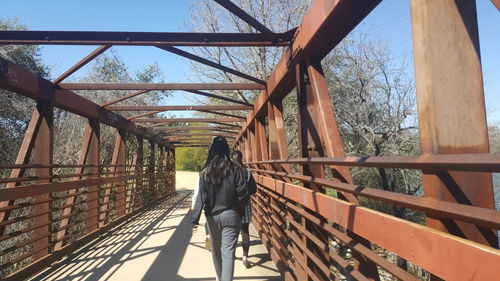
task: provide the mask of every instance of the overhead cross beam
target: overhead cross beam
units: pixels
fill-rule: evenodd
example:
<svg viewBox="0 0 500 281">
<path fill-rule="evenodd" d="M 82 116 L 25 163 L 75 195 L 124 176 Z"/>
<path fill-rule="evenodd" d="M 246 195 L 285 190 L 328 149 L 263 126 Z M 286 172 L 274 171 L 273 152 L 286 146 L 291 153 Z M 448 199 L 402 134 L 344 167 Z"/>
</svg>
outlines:
<svg viewBox="0 0 500 281">
<path fill-rule="evenodd" d="M 227 102 L 235 103 L 244 105 L 253 106 L 252 104 L 242 101 L 227 97 L 221 96 L 216 95 L 204 92 L 197 90 L 184 90 L 191 93 L 208 97 L 216 99 L 223 100 Z"/>
<path fill-rule="evenodd" d="M 182 50 L 174 47 L 168 46 L 156 46 L 159 48 L 178 55 L 200 63 L 204 64 L 223 71 L 254 82 L 265 86 L 266 82 L 262 80 L 241 72 L 211 61 Z"/>
<path fill-rule="evenodd" d="M 104 45 L 99 47 L 92 52 L 72 67 L 57 78 L 53 81 L 53 84 L 58 84 L 75 72 L 88 63 L 107 50 L 113 46 L 110 45 Z"/>
<path fill-rule="evenodd" d="M 210 144 L 198 144 L 188 145 L 183 144 L 179 145 L 175 145 L 175 148 L 190 147 L 206 147 Z"/>
<path fill-rule="evenodd" d="M 224 123 L 224 122 L 215 121 L 213 122 L 207 122 L 209 123 L 225 126 L 227 126 L 236 128 L 241 129 L 242 126 L 241 125 L 233 124 Z"/>
<path fill-rule="evenodd" d="M 127 118 L 127 120 L 131 120 L 152 115 L 162 112 L 164 111 L 159 110 L 161 111 L 153 111 L 145 113 L 132 116 Z"/>
<path fill-rule="evenodd" d="M 246 117 L 241 116 L 233 114 L 226 113 L 214 111 L 208 110 L 198 110 L 198 111 L 211 114 L 224 116 L 229 117 L 237 118 L 239 119 L 246 120 Z"/>
<path fill-rule="evenodd" d="M 177 138 L 173 138 L 169 140 L 176 142 L 175 141 L 179 142 L 184 141 L 203 141 L 210 142 L 213 140 L 210 138 L 193 138 L 183 137 L 179 137 Z"/>
<path fill-rule="evenodd" d="M 170 132 L 179 131 L 195 131 L 193 130 L 206 131 L 208 130 L 213 131 L 219 131 L 233 133 L 237 133 L 237 131 L 230 131 L 234 129 L 235 128 L 227 127 L 217 127 L 213 126 L 199 127 L 191 127 L 185 126 L 187 127 L 152 127 L 153 130 L 158 131 Z"/>
<path fill-rule="evenodd" d="M 223 136 L 227 138 L 235 138 L 235 136 L 233 134 L 220 132 L 214 132 L 210 133 L 183 133 L 171 134 L 166 137 L 169 138 L 182 137 L 186 137 L 211 136 Z"/>
<path fill-rule="evenodd" d="M 233 103 L 244 105 L 248 107 L 252 107 L 254 105 L 242 101 L 226 97 L 208 93 L 196 90 L 184 90 L 184 91 L 192 93 L 199 95 L 205 96 L 216 99 L 222 100 Z M 117 103 L 148 92 L 150 90 L 142 90 L 133 93 L 113 100 L 100 105 L 104 107 Z"/>
<path fill-rule="evenodd" d="M 0 31 L 0 45 L 109 45 L 151 46 L 218 46 L 233 47 L 256 46 L 288 46 L 293 34 L 285 33 L 273 33 L 272 35 L 255 33 L 193 33 L 171 32 L 119 32 L 97 31 Z"/>
<path fill-rule="evenodd" d="M 241 19 L 248 24 L 267 36 L 267 37 L 272 38 L 275 34 L 269 29 L 258 21 L 243 10 L 229 0 L 213 0 Z"/>
<path fill-rule="evenodd" d="M 170 123 L 189 122 L 244 122 L 246 121 L 236 118 L 145 118 L 141 119 L 137 119 L 133 122 L 140 123 L 162 123 L 166 124 Z"/>
<path fill-rule="evenodd" d="M 203 111 L 210 110 L 250 110 L 253 108 L 249 106 L 237 105 L 170 105 L 168 106 L 108 106 L 107 109 L 114 111 L 159 111 L 157 110 L 166 111 L 194 111 L 205 110 Z"/>
<path fill-rule="evenodd" d="M 142 91 L 138 91 L 131 94 L 127 95 L 124 96 L 102 104 L 100 105 L 103 107 L 109 106 L 109 105 L 117 103 L 131 98 L 145 93 L 149 91 L 150 90 L 140 90 Z"/>
<path fill-rule="evenodd" d="M 67 90 L 260 90 L 265 88 L 265 86 L 257 83 L 59 83 L 59 88 Z"/>
</svg>

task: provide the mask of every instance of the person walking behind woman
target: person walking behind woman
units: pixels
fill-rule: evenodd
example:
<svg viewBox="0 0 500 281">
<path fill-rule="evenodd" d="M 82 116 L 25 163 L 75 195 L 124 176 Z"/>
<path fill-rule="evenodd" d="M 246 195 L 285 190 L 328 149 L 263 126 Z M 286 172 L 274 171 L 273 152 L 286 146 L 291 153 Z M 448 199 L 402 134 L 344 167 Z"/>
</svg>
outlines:
<svg viewBox="0 0 500 281">
<path fill-rule="evenodd" d="M 251 214 L 252 216 L 251 207 L 251 201 L 247 200 L 246 204 L 244 207 L 244 211 L 242 215 L 242 226 L 241 230 L 243 253 L 242 262 L 245 267 L 249 268 L 250 264 L 248 260 L 249 249 L 250 245 L 249 230 L 249 224 L 251 221 Z M 231 161 L 235 164 L 242 170 L 244 175 L 246 175 L 245 180 L 247 184 L 248 194 L 251 195 L 256 193 L 256 184 L 254 179 L 251 173 L 243 167 L 242 158 L 242 152 L 238 150 L 231 151 Z"/>
<path fill-rule="evenodd" d="M 231 281 L 233 278 L 234 268 L 235 250 L 241 226 L 241 217 L 238 211 L 238 190 L 242 190 L 246 192 L 246 187 L 245 176 L 240 168 L 231 162 L 229 158 L 229 148 L 225 137 L 215 137 L 212 142 L 209 149 L 207 160 L 200 174 L 200 178 L 199 193 L 196 199 L 192 217 L 193 231 L 197 230 L 202 210 L 204 210 L 208 224 L 212 242 L 212 257 L 218 281 Z"/>
</svg>

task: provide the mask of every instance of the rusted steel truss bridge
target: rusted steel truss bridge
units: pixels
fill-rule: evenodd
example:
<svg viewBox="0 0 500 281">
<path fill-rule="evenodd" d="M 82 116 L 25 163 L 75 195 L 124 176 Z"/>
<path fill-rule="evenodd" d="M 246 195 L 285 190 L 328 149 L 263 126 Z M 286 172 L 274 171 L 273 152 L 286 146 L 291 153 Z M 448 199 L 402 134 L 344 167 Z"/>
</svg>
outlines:
<svg viewBox="0 0 500 281">
<path fill-rule="evenodd" d="M 5 187 L 0 189 L 0 243 L 26 234 L 30 237 L 0 251 L 5 262 L 0 267 L 16 269 L 4 280 L 19 280 L 33 275 L 122 222 L 175 192 L 175 147 L 207 146 L 210 136 L 225 135 L 233 147 L 243 151 L 246 164 L 253 173 L 260 186 L 254 200 L 253 224 L 284 280 L 328 280 L 337 278 L 336 271 L 355 280 L 379 280 L 380 269 L 401 280 L 418 280 L 415 276 L 378 254 L 374 249 L 385 249 L 428 272 L 433 280 L 493 280 L 500 277 L 500 255 L 497 232 L 500 228 L 500 212 L 495 210 L 491 173 L 500 172 L 500 155 L 489 152 L 475 1 L 411 1 L 411 13 L 419 123 L 421 156 L 346 157 L 321 64 L 322 59 L 382 1 L 374 0 L 314 0 L 299 27 L 283 33 L 275 33 L 228 0 L 214 0 L 259 32 L 250 34 L 142 32 L 6 31 L 0 31 L 0 45 L 99 45 L 95 50 L 52 82 L 0 57 L 0 87 L 35 101 L 36 105 L 15 163 L 0 167 L 11 175 L 0 180 Z M 105 83 L 64 83 L 65 79 L 111 47 L 119 45 L 155 47 L 246 79 L 248 83 L 167 84 Z M 177 48 L 181 46 L 215 46 L 238 47 L 266 46 L 283 48 L 282 57 L 269 78 L 265 81 Z M 350 171 L 351 167 L 414 169 L 423 171 L 424 196 L 418 197 L 355 184 Z M 85 118 L 87 122 L 78 164 L 63 165 L 53 162 L 54 128 L 54 111 L 56 107 Z M 121 106 L 117 103 L 153 90 L 180 90 L 225 101 L 226 105 Z M 289 159 L 285 135 L 282 101 L 293 89 L 297 91 L 300 158 Z M 422 212 L 426 215 L 426 225 L 421 225 L 359 205 L 359 196 Z M 189 110 L 207 112 L 246 110 L 246 118 L 226 113 L 216 118 L 148 118 L 152 114 L 175 110 Z M 100 125 L 112 126 L 116 131 L 112 164 L 100 165 Z M 133 94 L 98 105 L 76 94 L 76 90 L 134 90 Z M 210 93 L 211 90 L 253 90 L 261 92 L 254 104 Z M 334 243 L 340 243 L 352 251 L 352 263 L 334 250 Z M 149 112 L 127 118 L 120 116 L 120 111 L 145 111 Z M 128 138 L 135 138 L 137 145 L 134 156 L 128 152 Z M 180 122 L 195 122 L 208 124 L 189 128 L 176 126 Z M 14 232 L 8 230 L 10 225 L 23 223 L 27 226 Z M 77 224 L 85 226 L 80 232 L 68 231 Z M 21 255 L 12 255 L 18 248 L 30 249 Z M 326 195 L 325 189 L 335 189 L 336 196 Z M 21 210 L 31 210 L 20 216 L 12 215 Z M 64 201 L 62 205 L 54 207 L 54 200 Z M 54 173 L 56 169 L 72 172 L 63 174 Z M 298 172 L 291 171 L 292 164 L 298 166 Z M 53 212 L 63 212 L 54 219 Z M 78 214 L 80 221 L 70 220 Z M 492 0 L 499 8 L 500 1 Z M 57 222 L 57 230 L 50 226 Z"/>
</svg>

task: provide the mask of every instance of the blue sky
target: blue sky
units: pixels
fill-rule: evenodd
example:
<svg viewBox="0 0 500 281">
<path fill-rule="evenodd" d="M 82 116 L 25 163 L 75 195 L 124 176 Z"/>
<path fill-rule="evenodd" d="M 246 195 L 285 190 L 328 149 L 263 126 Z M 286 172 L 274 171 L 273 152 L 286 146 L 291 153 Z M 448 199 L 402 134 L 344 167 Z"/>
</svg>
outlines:
<svg viewBox="0 0 500 281">
<path fill-rule="evenodd" d="M 186 25 L 190 19 L 189 8 L 195 0 L 157 1 L 148 0 L 138 1 L 97 0 L 75 1 L 47 0 L 0 0 L 0 18 L 18 18 L 20 22 L 27 25 L 32 30 L 77 30 L 110 31 L 190 31 Z M 500 57 L 497 52 L 500 48 L 500 14 L 489 0 L 478 0 L 477 2 L 486 104 L 489 123 L 500 122 Z M 409 71 L 413 71 L 412 60 L 411 24 L 410 19 L 409 0 L 385 0 L 355 29 L 354 33 L 362 33 L 375 38 L 379 38 L 387 42 L 397 57 L 406 58 L 410 61 Z M 124 60 L 132 72 L 157 61 L 162 68 L 167 82 L 187 82 L 190 72 L 185 59 L 152 47 L 124 47 L 112 47 Z M 52 76 L 56 77 L 93 50 L 96 46 L 42 46 L 43 61 L 52 67 Z M 178 92 L 172 97 L 165 100 L 165 104 L 187 104 L 192 102 L 185 97 L 194 97 L 188 93 Z M 76 78 L 86 71 L 85 67 L 73 75 Z"/>
</svg>

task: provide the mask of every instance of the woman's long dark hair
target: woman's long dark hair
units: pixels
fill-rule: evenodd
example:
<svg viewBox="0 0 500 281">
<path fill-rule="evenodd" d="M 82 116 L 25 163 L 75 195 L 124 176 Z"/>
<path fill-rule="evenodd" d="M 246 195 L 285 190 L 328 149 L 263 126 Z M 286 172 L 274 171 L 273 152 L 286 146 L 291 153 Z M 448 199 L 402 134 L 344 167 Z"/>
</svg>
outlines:
<svg viewBox="0 0 500 281">
<path fill-rule="evenodd" d="M 212 142 L 209 149 L 207 160 L 199 176 L 206 182 L 214 184 L 219 183 L 221 179 L 225 177 L 233 166 L 233 165 L 229 158 L 229 147 L 225 138 L 220 136 L 218 136 L 213 138 Z"/>
</svg>

